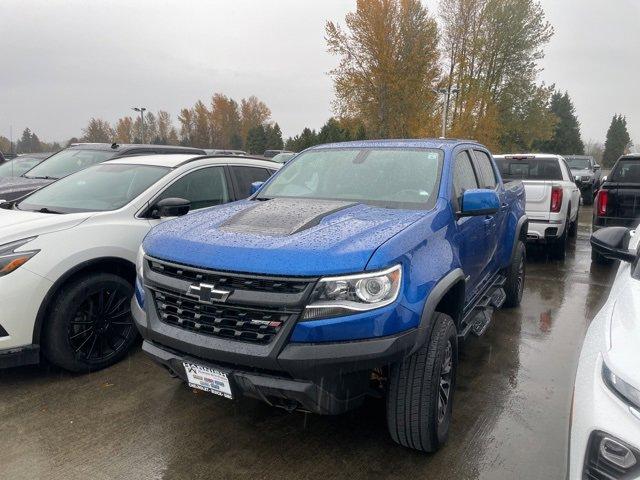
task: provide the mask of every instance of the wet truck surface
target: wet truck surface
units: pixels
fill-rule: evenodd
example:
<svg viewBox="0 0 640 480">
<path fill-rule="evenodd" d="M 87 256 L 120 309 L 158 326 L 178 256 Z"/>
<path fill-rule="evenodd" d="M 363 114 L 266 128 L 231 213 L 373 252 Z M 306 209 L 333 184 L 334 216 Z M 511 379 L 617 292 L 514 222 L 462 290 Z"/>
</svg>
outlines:
<svg viewBox="0 0 640 480">
<path fill-rule="evenodd" d="M 383 399 L 368 398 L 360 408 L 339 416 L 320 416 L 301 413 L 290 414 L 251 399 L 235 402 L 186 387 L 180 379 L 171 380 L 140 350 L 110 369 L 81 377 L 50 367 L 24 367 L 0 371 L 0 447 L 3 451 L 2 478 L 65 478 L 69 479 L 152 478 L 174 479 L 247 478 L 281 479 L 316 478 L 331 479 L 354 478 L 556 479 L 565 476 L 573 380 L 579 352 L 588 324 L 605 301 L 615 269 L 590 263 L 591 210 L 582 208 L 577 239 L 571 242 L 565 262 L 546 257 L 543 249 L 531 251 L 527 261 L 527 279 L 520 309 L 497 311 L 485 335 L 467 344 L 460 354 L 455 412 L 447 445 L 435 455 L 426 455 L 397 446 L 386 434 Z"/>
</svg>

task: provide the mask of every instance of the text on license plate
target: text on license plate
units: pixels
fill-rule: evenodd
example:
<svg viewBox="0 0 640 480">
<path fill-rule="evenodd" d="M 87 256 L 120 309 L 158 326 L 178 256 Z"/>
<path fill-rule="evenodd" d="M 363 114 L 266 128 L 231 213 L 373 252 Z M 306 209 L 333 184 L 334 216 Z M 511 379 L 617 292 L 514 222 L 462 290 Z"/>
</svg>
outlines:
<svg viewBox="0 0 640 480">
<path fill-rule="evenodd" d="M 233 398 L 227 374 L 211 368 L 202 366 L 187 362 L 183 362 L 184 367 L 186 372 L 189 386 L 195 388 L 225 397 L 230 399 Z"/>
</svg>

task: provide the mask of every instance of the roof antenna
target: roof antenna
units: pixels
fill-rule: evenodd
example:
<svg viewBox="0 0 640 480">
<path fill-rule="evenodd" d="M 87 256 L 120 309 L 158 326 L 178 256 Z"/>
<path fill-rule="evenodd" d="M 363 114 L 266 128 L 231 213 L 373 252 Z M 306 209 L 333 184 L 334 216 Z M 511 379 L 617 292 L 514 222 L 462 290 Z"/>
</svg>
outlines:
<svg viewBox="0 0 640 480">
<path fill-rule="evenodd" d="M 116 149 L 120 146 L 115 142 L 111 144 L 111 149 Z"/>
</svg>

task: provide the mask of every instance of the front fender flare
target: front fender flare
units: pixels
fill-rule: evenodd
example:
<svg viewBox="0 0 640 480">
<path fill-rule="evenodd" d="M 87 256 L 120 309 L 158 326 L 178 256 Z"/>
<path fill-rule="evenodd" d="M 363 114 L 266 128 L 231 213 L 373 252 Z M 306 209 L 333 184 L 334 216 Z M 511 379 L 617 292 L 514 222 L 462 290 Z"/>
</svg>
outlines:
<svg viewBox="0 0 640 480">
<path fill-rule="evenodd" d="M 422 313 L 415 345 L 409 354 L 413 354 L 428 341 L 432 330 L 435 310 L 437 306 L 451 288 L 460 281 L 465 281 L 465 276 L 462 268 L 456 268 L 443 277 L 433 288 L 430 292 L 425 303 Z"/>
</svg>

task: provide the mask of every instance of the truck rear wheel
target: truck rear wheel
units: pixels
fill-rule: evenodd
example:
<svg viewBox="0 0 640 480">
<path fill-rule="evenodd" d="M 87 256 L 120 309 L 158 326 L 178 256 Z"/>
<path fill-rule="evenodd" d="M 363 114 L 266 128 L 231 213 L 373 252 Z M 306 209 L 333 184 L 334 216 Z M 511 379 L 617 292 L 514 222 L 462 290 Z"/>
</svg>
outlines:
<svg viewBox="0 0 640 480">
<path fill-rule="evenodd" d="M 453 398 L 458 359 L 457 330 L 451 317 L 442 313 L 437 312 L 430 340 L 417 351 L 391 367 L 387 400 L 387 421 L 390 434 L 394 441 L 405 447 L 426 452 L 435 452 L 447 441 L 451 421 Z"/>
</svg>

